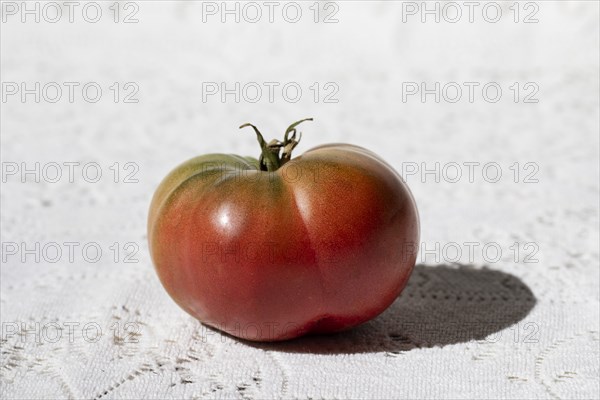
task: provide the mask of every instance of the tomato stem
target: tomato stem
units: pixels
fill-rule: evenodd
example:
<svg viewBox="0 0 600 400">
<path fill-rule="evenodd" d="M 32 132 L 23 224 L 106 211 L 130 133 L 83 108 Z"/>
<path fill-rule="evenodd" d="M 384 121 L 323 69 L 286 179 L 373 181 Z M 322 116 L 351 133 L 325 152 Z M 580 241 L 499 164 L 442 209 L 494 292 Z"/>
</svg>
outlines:
<svg viewBox="0 0 600 400">
<path fill-rule="evenodd" d="M 246 123 L 240 126 L 240 129 L 247 127 L 252 127 L 256 134 L 261 150 L 261 155 L 259 159 L 260 167 L 262 171 L 275 171 L 286 163 L 291 160 L 292 152 L 294 148 L 298 145 L 302 135 L 299 133 L 296 139 L 296 126 L 305 121 L 312 121 L 314 118 L 306 118 L 292 124 L 286 129 L 283 142 L 274 139 L 267 143 L 260 132 L 257 127 L 250 123 Z M 279 154 L 281 149 L 283 149 L 281 156 Z"/>
</svg>

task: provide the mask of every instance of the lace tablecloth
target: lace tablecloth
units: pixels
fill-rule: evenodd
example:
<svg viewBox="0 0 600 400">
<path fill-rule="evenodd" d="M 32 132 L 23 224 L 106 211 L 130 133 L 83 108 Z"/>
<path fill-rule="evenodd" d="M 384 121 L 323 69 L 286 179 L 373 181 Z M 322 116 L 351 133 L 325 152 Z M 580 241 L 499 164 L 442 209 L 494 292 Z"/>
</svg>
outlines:
<svg viewBox="0 0 600 400">
<path fill-rule="evenodd" d="M 54 7 L 39 2 L 39 23 L 10 2 L 2 2 L 1 53 L 2 258 L 0 296 L 2 335 L 0 394 L 5 399 L 68 398 L 588 398 L 599 398 L 599 258 L 598 167 L 599 151 L 598 2 L 499 2 L 503 16 L 494 23 L 495 7 L 480 3 L 469 23 L 467 6 L 458 1 L 463 16 L 455 23 L 456 11 L 439 2 L 441 20 L 423 13 L 419 2 L 298 2 L 302 18 L 293 24 L 294 8 L 283 19 L 281 2 L 269 23 L 267 5 L 257 3 L 263 18 L 255 22 L 256 12 L 239 2 L 240 20 L 221 14 L 221 3 L 141 1 L 127 3 L 97 2 L 103 14 L 94 24 L 96 6 L 77 5 L 70 23 L 65 4 L 59 21 Z M 369 323 L 346 333 L 271 344 L 246 343 L 206 328 L 178 308 L 162 289 L 149 259 L 144 228 L 152 191 L 169 170 L 184 160 L 205 152 L 228 152 L 257 156 L 258 147 L 252 134 L 236 130 L 244 122 L 256 123 L 268 138 L 279 137 L 291 122 L 312 115 L 316 122 L 303 125 L 303 140 L 296 153 L 321 143 L 344 141 L 371 148 L 403 173 L 419 205 L 423 240 L 418 264 L 406 290 L 386 312 Z M 458 86 L 463 96 L 455 101 Z"/>
</svg>

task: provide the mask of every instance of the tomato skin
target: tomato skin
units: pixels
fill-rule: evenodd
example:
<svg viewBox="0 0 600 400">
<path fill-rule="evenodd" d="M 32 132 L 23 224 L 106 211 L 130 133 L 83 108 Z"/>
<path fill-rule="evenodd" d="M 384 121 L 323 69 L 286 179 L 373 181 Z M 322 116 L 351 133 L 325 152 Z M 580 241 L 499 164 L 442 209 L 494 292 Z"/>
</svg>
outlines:
<svg viewBox="0 0 600 400">
<path fill-rule="evenodd" d="M 316 147 L 293 159 L 274 172 L 260 171 L 258 161 L 254 159 L 220 154 L 197 157 L 179 166 L 162 181 L 153 198 L 148 218 L 148 237 L 151 255 L 160 280 L 172 298 L 186 311 L 204 323 L 240 338 L 257 341 L 285 340 L 309 333 L 324 333 L 345 330 L 375 317 L 387 308 L 404 288 L 414 266 L 419 235 L 419 220 L 416 206 L 409 189 L 393 169 L 373 153 L 360 147 L 344 144 L 334 144 Z"/>
</svg>

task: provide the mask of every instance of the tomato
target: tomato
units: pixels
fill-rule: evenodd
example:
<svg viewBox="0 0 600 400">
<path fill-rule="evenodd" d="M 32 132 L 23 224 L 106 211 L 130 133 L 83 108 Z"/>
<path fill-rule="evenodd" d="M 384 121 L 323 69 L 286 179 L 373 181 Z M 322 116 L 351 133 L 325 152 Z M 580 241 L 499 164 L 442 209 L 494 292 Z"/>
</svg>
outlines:
<svg viewBox="0 0 600 400">
<path fill-rule="evenodd" d="M 178 166 L 162 181 L 152 200 L 148 221 L 148 237 L 151 255 L 158 275 L 166 290 L 179 306 L 202 322 L 239 338 L 258 341 L 284 340 L 311 333 L 325 333 L 342 331 L 372 319 L 386 309 L 397 297 L 406 284 L 414 266 L 419 235 L 419 221 L 415 202 L 407 186 L 393 168 L 371 151 L 349 144 L 329 144 L 316 147 L 295 158 L 290 153 L 300 140 L 295 128 L 302 120 L 288 127 L 283 142 L 273 140 L 267 144 L 256 127 L 246 124 L 255 130 L 262 152 L 259 159 L 228 154 L 212 154 L 196 157 Z"/>
</svg>

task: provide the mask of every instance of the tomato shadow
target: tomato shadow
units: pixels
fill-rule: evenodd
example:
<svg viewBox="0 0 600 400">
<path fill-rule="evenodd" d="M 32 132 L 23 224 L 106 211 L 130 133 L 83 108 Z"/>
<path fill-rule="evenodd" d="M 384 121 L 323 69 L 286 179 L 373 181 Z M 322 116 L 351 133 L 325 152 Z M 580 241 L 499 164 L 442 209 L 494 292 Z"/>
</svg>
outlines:
<svg viewBox="0 0 600 400">
<path fill-rule="evenodd" d="M 384 352 L 392 355 L 415 349 L 449 345 L 477 340 L 498 340 L 498 333 L 524 319 L 536 304 L 536 298 L 527 285 L 516 276 L 489 268 L 466 265 L 451 266 L 447 265 L 435 266 L 417 265 L 405 289 L 394 303 L 377 318 L 349 331 L 327 335 L 314 335 L 283 342 L 267 343 L 244 342 L 250 345 L 268 350 L 299 353 L 338 354 Z"/>
</svg>

